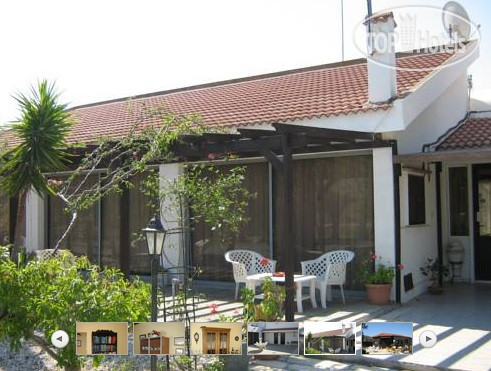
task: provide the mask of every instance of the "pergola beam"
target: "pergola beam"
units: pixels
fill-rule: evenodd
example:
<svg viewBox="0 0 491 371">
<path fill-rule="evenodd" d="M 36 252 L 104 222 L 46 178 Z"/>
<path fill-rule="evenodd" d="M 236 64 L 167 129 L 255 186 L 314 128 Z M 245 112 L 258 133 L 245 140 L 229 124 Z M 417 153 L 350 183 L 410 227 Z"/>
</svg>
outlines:
<svg viewBox="0 0 491 371">
<path fill-rule="evenodd" d="M 351 131 L 335 129 L 331 129 L 297 125 L 274 123 L 276 124 L 272 124 L 276 131 L 282 133 L 302 133 L 308 136 L 314 136 L 319 138 L 323 138 L 332 139 L 333 141 L 337 140 L 341 142 L 353 142 L 357 140 L 373 140 L 378 139 L 376 134 L 369 132 Z"/>
</svg>

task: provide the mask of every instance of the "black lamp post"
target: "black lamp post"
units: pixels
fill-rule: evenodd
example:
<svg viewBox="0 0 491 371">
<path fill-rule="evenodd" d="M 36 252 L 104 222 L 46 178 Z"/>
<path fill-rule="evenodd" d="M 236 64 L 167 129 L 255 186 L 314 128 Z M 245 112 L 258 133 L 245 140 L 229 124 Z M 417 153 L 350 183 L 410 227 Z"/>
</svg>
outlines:
<svg viewBox="0 0 491 371">
<path fill-rule="evenodd" d="M 151 322 L 157 322 L 157 285 L 158 263 L 159 256 L 161 255 L 166 235 L 166 232 L 159 218 L 156 214 L 150 221 L 146 228 L 142 229 L 145 234 L 148 250 L 151 257 L 151 283 L 152 287 L 151 304 Z M 157 358 L 154 354 L 151 358 L 151 370 L 156 370 L 156 364 Z"/>
</svg>

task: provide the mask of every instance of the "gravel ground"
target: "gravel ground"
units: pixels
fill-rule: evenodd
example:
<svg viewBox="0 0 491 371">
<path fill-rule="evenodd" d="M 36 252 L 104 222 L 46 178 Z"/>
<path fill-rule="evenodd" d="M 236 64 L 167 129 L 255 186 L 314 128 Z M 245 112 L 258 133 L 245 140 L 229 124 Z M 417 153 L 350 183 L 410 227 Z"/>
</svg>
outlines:
<svg viewBox="0 0 491 371">
<path fill-rule="evenodd" d="M 46 350 L 33 340 L 24 341 L 24 346 L 20 351 L 16 353 L 9 350 L 8 344 L 0 342 L 0 371 L 48 371 L 61 371 L 62 369 L 56 366 L 56 362 Z M 130 334 L 129 349 L 129 355 L 125 356 L 108 356 L 104 358 L 100 366 L 95 369 L 92 365 L 92 361 L 91 357 L 86 357 L 86 362 L 82 370 L 111 370 L 142 371 L 150 368 L 150 357 L 146 356 L 133 356 L 133 342 Z M 213 357 L 201 357 L 196 364 L 202 367 L 213 362 Z M 165 356 L 157 358 L 159 363 L 165 362 Z"/>
</svg>

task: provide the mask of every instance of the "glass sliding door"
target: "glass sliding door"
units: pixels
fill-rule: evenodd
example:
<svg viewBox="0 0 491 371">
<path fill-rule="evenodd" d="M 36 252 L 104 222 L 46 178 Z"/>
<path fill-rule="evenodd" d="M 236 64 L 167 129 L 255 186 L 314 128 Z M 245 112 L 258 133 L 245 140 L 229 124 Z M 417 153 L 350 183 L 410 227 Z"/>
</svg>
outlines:
<svg viewBox="0 0 491 371">
<path fill-rule="evenodd" d="M 60 246 L 61 249 L 68 249 L 76 255 L 87 255 L 92 262 L 98 264 L 99 262 L 99 203 L 97 202 L 86 210 L 80 211 L 73 227 Z M 66 212 L 64 203 L 57 197 L 49 196 L 48 205 L 48 231 L 49 247 L 53 248 L 66 230 L 70 222 L 70 215 Z M 100 177 L 96 174 L 89 177 L 87 181 L 87 188 L 97 184 Z M 73 189 L 78 186 L 78 182 L 74 182 Z"/>
<path fill-rule="evenodd" d="M 293 214 L 294 244 L 299 262 L 298 267 L 300 271 L 300 261 L 314 259 L 329 251 L 345 249 L 355 252 L 355 259 L 347 267 L 347 288 L 362 288 L 358 275 L 361 257 L 374 250 L 373 199 L 373 168 L 371 155 L 350 156 L 294 160 L 293 165 Z M 275 259 L 279 260 L 280 270 L 284 254 L 289 252 L 282 249 L 281 235 L 283 207 L 283 186 L 281 176 L 274 175 L 274 213 L 275 217 L 274 242 Z"/>
<path fill-rule="evenodd" d="M 228 245 L 221 242 L 217 233 L 211 230 L 210 226 L 204 223 L 197 223 L 192 233 L 192 256 L 193 264 L 202 268 L 203 273 L 200 277 L 201 279 L 224 280 L 233 280 L 231 264 L 224 260 L 224 253 L 229 250 L 234 249 L 245 249 L 255 251 L 265 256 L 269 256 L 269 248 L 268 179 L 268 163 L 245 164 L 246 170 L 244 185 L 247 189 L 257 195 L 249 203 L 245 216 L 249 219 L 243 226 L 238 236 Z M 229 171 L 233 167 L 230 165 L 221 165 L 220 168 L 223 172 Z"/>
</svg>

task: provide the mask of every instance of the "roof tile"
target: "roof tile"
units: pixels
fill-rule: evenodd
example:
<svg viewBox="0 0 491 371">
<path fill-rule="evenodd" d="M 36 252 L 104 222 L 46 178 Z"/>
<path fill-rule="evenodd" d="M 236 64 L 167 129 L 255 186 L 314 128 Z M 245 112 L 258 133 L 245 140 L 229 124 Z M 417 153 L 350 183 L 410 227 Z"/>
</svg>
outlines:
<svg viewBox="0 0 491 371">
<path fill-rule="evenodd" d="M 389 109 L 389 104 L 374 105 L 368 104 L 368 90 L 366 61 L 360 60 L 316 67 L 276 74 L 158 93 L 136 97 L 132 100 L 122 99 L 76 107 L 71 110 L 76 123 L 68 137 L 68 143 L 88 143 L 96 141 L 100 136 L 109 136 L 116 139 L 126 136 L 134 124 L 143 115 L 144 107 L 155 108 L 164 108 L 176 114 L 199 114 L 202 118 L 203 123 L 210 126 L 233 127 L 280 122 L 290 122 L 306 118 L 336 116 L 371 111 Z M 446 62 L 453 54 L 440 53 L 438 54 L 421 54 L 397 58 L 397 66 L 407 68 L 419 68 L 436 67 Z M 398 93 L 403 94 L 415 89 L 421 81 L 429 75 L 431 71 L 413 71 L 397 70 Z M 146 117 L 143 125 L 159 125 L 158 119 Z M 10 145 L 15 144 L 13 138 L 6 135 Z"/>
<path fill-rule="evenodd" d="M 438 151 L 469 149 L 474 149 L 486 147 L 489 147 L 491 143 L 491 117 L 484 118 L 470 118 L 463 124 L 456 129 L 435 148 Z"/>
</svg>

